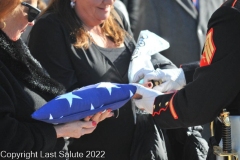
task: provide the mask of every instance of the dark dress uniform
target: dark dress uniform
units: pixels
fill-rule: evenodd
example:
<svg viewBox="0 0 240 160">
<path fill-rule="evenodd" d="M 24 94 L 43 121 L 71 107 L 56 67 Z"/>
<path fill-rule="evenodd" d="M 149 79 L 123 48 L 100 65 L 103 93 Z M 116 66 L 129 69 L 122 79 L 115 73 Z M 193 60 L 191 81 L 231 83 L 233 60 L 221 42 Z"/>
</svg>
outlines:
<svg viewBox="0 0 240 160">
<path fill-rule="evenodd" d="M 239 72 L 240 68 L 240 44 L 239 46 L 240 38 L 240 0 L 227 0 L 220 8 L 214 12 L 209 21 L 208 26 L 208 30 L 204 47 L 202 51 L 202 57 L 200 62 L 195 62 L 188 64 L 182 65 L 186 77 L 187 85 L 182 89 L 174 93 L 163 95 L 156 97 L 154 104 L 153 116 L 156 123 L 162 128 L 176 128 L 199 125 L 205 124 L 212 121 L 225 109 L 230 112 L 230 115 L 239 115 L 240 111 L 240 76 Z M 215 132 L 216 143 L 219 143 L 221 136 L 221 130 L 218 123 L 215 128 L 216 134 Z M 212 139 L 210 139 L 209 144 L 208 160 L 214 158 L 211 145 Z"/>
<path fill-rule="evenodd" d="M 208 31 L 204 47 L 202 53 L 202 57 L 199 63 L 195 63 L 184 65 L 182 65 L 185 75 L 188 84 L 182 89 L 174 93 L 163 95 L 156 97 L 154 104 L 155 106 L 153 113 L 153 116 L 156 122 L 163 128 L 176 128 L 204 124 L 213 121 L 225 107 L 232 115 L 239 114 L 240 104 L 240 76 L 239 72 L 240 68 L 240 44 L 239 46 L 240 38 L 240 0 L 227 0 L 220 8 L 214 12 L 209 21 L 208 26 Z M 195 70 L 194 74 L 191 73 Z"/>
</svg>

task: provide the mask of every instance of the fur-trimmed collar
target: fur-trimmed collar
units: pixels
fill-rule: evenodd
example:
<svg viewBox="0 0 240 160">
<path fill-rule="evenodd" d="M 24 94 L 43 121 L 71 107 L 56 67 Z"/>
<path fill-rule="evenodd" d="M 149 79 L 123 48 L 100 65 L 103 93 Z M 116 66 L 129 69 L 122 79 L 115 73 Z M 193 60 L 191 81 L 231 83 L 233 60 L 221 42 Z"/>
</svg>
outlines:
<svg viewBox="0 0 240 160">
<path fill-rule="evenodd" d="M 60 94 L 63 94 L 65 91 L 64 87 L 60 84 L 54 80 L 50 78 L 48 74 L 46 72 L 41 66 L 39 62 L 31 55 L 29 49 L 21 39 L 15 42 L 11 41 L 7 36 L 1 29 L 0 32 L 0 60 L 7 66 L 14 76 L 18 79 L 25 85 L 40 95 L 46 100 L 48 101 Z"/>
</svg>

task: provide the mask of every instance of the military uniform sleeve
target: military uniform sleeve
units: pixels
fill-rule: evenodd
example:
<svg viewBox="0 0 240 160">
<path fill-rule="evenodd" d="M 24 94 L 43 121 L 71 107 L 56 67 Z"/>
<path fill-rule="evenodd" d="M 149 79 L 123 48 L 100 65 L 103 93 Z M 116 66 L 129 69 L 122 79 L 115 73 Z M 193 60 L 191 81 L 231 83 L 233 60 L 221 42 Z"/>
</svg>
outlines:
<svg viewBox="0 0 240 160">
<path fill-rule="evenodd" d="M 231 6 L 224 6 L 224 5 L 214 13 L 211 18 L 208 25 L 208 32 L 200 63 L 200 67 L 196 69 L 193 77 L 193 81 L 189 83 L 182 89 L 175 93 L 159 96 L 155 100 L 154 104 L 155 106 L 153 114 L 155 121 L 163 128 L 177 128 L 204 124 L 213 120 L 220 112 L 224 108 L 229 107 L 240 91 L 240 76 L 239 72 L 240 64 L 240 45 L 238 44 L 240 41 L 240 12 Z"/>
<path fill-rule="evenodd" d="M 185 80 L 186 78 L 186 82 L 188 85 L 188 83 L 193 81 L 193 75 L 195 71 L 199 66 L 199 61 L 194 61 L 196 62 L 192 62 L 184 64 L 183 64 L 179 67 L 182 68 L 184 72 Z"/>
</svg>

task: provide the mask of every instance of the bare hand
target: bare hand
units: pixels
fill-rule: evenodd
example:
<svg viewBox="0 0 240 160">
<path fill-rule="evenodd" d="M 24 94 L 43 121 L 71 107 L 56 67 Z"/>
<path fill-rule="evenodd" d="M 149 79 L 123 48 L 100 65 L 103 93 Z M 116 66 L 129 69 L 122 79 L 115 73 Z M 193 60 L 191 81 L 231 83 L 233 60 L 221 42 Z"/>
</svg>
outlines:
<svg viewBox="0 0 240 160">
<path fill-rule="evenodd" d="M 89 134 L 93 132 L 97 125 L 97 122 L 93 121 L 87 121 L 89 122 L 81 121 L 73 121 L 75 122 L 71 122 L 64 124 L 62 124 L 54 126 L 55 129 L 57 134 L 57 138 L 64 137 L 80 138 L 82 136 L 86 134 Z"/>
<path fill-rule="evenodd" d="M 86 121 L 90 121 L 90 120 L 94 121 L 98 123 L 106 119 L 107 118 L 112 117 L 113 116 L 113 112 L 110 112 L 113 110 L 109 109 L 102 112 L 99 112 L 92 116 L 89 116 L 84 119 Z"/>
</svg>

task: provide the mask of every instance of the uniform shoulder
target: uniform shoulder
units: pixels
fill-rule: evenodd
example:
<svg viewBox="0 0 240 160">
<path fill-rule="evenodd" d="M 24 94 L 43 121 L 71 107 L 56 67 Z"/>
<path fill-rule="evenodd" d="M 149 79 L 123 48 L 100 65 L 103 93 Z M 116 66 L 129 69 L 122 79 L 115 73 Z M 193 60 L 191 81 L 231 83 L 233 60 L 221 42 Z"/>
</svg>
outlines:
<svg viewBox="0 0 240 160">
<path fill-rule="evenodd" d="M 226 0 L 228 1 L 224 2 L 222 6 L 224 7 L 224 6 L 228 7 L 232 7 L 234 9 L 238 10 L 240 13 L 240 0 Z"/>
</svg>

